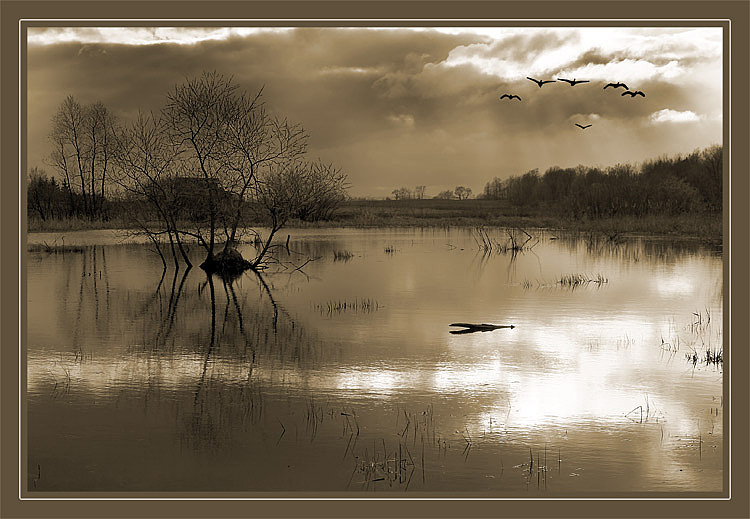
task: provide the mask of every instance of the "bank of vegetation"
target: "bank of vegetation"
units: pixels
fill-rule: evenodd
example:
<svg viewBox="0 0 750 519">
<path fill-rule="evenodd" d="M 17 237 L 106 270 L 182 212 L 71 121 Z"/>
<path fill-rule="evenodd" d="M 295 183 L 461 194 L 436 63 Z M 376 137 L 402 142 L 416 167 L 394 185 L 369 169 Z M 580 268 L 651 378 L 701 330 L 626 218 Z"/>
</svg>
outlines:
<svg viewBox="0 0 750 519">
<path fill-rule="evenodd" d="M 714 146 L 685 155 L 657 158 L 638 165 L 623 164 L 607 167 L 550 168 L 543 173 L 534 170 L 505 179 L 493 178 L 475 199 L 464 185 L 429 197 L 426 186 L 396 189 L 387 200 L 352 199 L 346 196 L 347 178 L 336 166 L 306 159 L 308 134 L 299 125 L 267 112 L 260 93 L 251 94 L 238 88 L 230 79 L 216 74 L 204 74 L 174 87 L 160 113 L 140 115 L 134 122 L 123 124 L 101 104 L 83 105 L 70 96 L 53 116 L 50 138 L 55 146 L 49 162 L 55 174 L 33 167 L 28 176 L 27 199 L 29 231 L 63 231 L 104 228 L 128 229 L 149 237 L 165 260 L 190 262 L 182 244 L 187 240 L 196 242 L 206 250 L 205 266 L 219 269 L 224 258 L 236 258 L 234 246 L 242 239 L 257 244 L 257 256 L 239 264 L 261 269 L 274 251 L 274 238 L 283 227 L 320 227 L 497 226 L 603 232 L 692 236 L 714 240 L 722 240 L 723 148 Z"/>
<path fill-rule="evenodd" d="M 604 169 L 596 167 L 550 168 L 541 175 L 537 169 L 504 180 L 496 178 L 486 184 L 482 195 L 483 199 L 506 200 L 512 205 L 527 211 L 542 209 L 548 212 L 577 219 L 584 218 L 596 219 L 620 217 L 672 216 L 696 213 L 707 215 L 721 214 L 722 208 L 723 150 L 721 146 L 714 146 L 683 156 L 663 157 L 645 162 L 639 167 L 629 164 L 620 164 Z"/>
</svg>

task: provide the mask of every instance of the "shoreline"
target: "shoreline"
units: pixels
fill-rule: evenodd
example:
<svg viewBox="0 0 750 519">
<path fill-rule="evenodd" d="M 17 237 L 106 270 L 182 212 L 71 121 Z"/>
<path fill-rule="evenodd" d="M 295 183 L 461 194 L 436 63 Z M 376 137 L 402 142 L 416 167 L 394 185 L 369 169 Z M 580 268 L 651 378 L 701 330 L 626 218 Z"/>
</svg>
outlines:
<svg viewBox="0 0 750 519">
<path fill-rule="evenodd" d="M 522 228 L 531 232 L 535 231 L 555 235 L 581 236 L 596 235 L 613 240 L 626 239 L 645 239 L 699 242 L 709 245 L 722 246 L 722 236 L 663 230 L 632 229 L 621 230 L 607 222 L 603 222 L 598 226 L 582 226 L 577 228 L 558 225 L 554 226 L 537 225 L 538 222 L 508 223 L 504 224 L 495 222 L 461 221 L 448 224 L 429 223 L 423 219 L 411 223 L 399 222 L 393 225 L 383 224 L 366 226 L 346 224 L 345 222 L 325 222 L 321 225 L 317 224 L 289 225 L 279 232 L 280 237 L 302 232 L 304 234 L 319 231 L 333 234 L 337 231 L 365 231 L 418 229 L 423 230 L 436 229 L 474 229 L 480 227 L 487 229 L 503 229 Z M 26 233 L 27 249 L 44 244 L 52 240 L 62 239 L 64 244 L 76 245 L 81 241 L 89 242 L 89 239 L 77 240 L 74 236 L 79 234 L 90 237 L 92 233 L 101 233 L 104 239 L 115 237 L 120 233 L 126 233 L 128 228 L 108 226 L 103 227 L 31 230 Z M 122 237 L 122 243 L 150 243 L 144 236 L 142 240 L 135 237 Z M 261 225 L 247 227 L 262 231 L 266 228 Z"/>
<path fill-rule="evenodd" d="M 395 209 L 384 205 L 365 207 L 345 207 L 337 217 L 331 220 L 312 222 L 293 220 L 281 230 L 280 235 L 296 230 L 329 229 L 445 228 L 474 228 L 479 227 L 541 229 L 551 232 L 594 233 L 612 236 L 633 237 L 642 236 L 699 240 L 717 243 L 723 242 L 723 223 L 721 214 L 697 214 L 665 215 L 642 217 L 621 217 L 601 219 L 576 219 L 551 215 L 528 215 L 478 214 L 475 207 L 465 210 L 446 210 L 403 208 Z M 130 229 L 120 219 L 115 219 L 105 222 L 94 222 L 79 220 L 29 221 L 27 231 L 27 238 L 36 234 L 54 234 L 84 231 L 113 231 Z M 242 227 L 262 229 L 265 225 L 261 222 L 247 222 Z"/>
</svg>

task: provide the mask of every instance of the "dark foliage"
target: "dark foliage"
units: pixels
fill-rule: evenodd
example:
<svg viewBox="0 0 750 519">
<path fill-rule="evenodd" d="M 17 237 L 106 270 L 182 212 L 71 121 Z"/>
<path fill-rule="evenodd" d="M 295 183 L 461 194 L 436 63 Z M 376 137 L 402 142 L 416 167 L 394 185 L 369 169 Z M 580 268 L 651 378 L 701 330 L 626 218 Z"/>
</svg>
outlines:
<svg viewBox="0 0 750 519">
<path fill-rule="evenodd" d="M 534 208 L 542 206 L 576 217 L 601 218 L 619 216 L 642 216 L 650 214 L 673 215 L 690 212 L 718 213 L 722 208 L 722 184 L 723 150 L 722 146 L 714 146 L 683 156 L 665 157 L 645 162 L 639 170 L 631 164 L 617 165 L 603 170 L 596 167 L 550 168 L 541 176 L 536 168 L 520 176 L 514 176 L 504 180 L 496 178 L 486 184 L 482 196 L 486 199 L 505 200 L 520 208 Z"/>
</svg>

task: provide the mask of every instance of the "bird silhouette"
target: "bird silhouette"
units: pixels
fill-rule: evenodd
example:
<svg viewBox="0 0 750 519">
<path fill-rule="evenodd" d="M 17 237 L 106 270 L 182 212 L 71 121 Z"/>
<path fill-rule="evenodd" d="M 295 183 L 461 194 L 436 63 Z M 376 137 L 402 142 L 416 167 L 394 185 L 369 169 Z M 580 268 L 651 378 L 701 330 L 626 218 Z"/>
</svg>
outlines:
<svg viewBox="0 0 750 519">
<path fill-rule="evenodd" d="M 552 80 L 539 80 L 529 77 L 526 78 L 536 83 L 539 87 L 540 89 L 543 85 L 544 84 L 549 83 L 553 83 L 556 81 Z"/>
<path fill-rule="evenodd" d="M 634 92 L 629 90 L 627 90 L 621 94 L 621 96 L 630 95 L 632 99 L 634 96 L 639 95 L 645 98 L 645 93 L 639 90 Z"/>
<path fill-rule="evenodd" d="M 574 86 L 577 84 L 589 82 L 589 80 L 576 80 L 575 78 L 572 80 L 561 78 L 559 78 L 556 80 L 566 82 L 570 84 L 570 86 Z"/>
<path fill-rule="evenodd" d="M 516 95 L 507 94 L 503 94 L 500 98 L 501 100 L 505 98 L 509 99 L 510 100 L 514 99 L 522 100 L 520 96 Z"/>
<path fill-rule="evenodd" d="M 580 124 L 576 123 L 575 124 L 575 125 L 584 130 L 593 125 L 589 124 L 584 126 Z"/>
<path fill-rule="evenodd" d="M 620 87 L 624 87 L 627 91 L 628 89 L 628 88 L 626 84 L 620 82 L 616 83 L 609 83 L 602 88 L 605 89 L 610 86 L 616 88 Z"/>
</svg>

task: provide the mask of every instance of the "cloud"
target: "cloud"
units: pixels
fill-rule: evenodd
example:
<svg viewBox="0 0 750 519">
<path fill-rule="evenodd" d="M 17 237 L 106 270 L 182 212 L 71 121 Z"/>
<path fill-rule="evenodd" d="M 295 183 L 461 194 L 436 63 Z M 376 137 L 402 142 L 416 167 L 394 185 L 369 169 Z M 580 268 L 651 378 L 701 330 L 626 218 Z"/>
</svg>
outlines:
<svg viewBox="0 0 750 519">
<path fill-rule="evenodd" d="M 710 145 L 721 140 L 721 38 L 714 29 L 612 28 L 492 28 L 342 29 L 306 28 L 241 32 L 224 28 L 139 28 L 118 35 L 95 28 L 58 28 L 29 33 L 38 42 L 28 47 L 28 164 L 42 166 L 50 150 L 46 136 L 52 114 L 68 94 L 85 103 L 101 101 L 126 122 L 140 110 L 159 110 L 173 85 L 207 70 L 233 76 L 235 83 L 253 93 L 263 87 L 268 110 L 302 124 L 310 134 L 310 156 L 336 163 L 349 173 L 353 194 L 375 194 L 379 186 L 416 185 L 468 185 L 478 193 L 489 179 L 555 165 L 602 164 L 640 160 Z M 592 82 L 571 87 L 559 82 L 539 88 L 525 76 L 554 78 L 563 73 Z M 647 98 L 620 97 L 621 90 L 602 89 L 605 82 L 631 79 Z M 661 124 L 672 113 L 712 114 L 701 125 Z M 520 94 L 522 101 L 500 102 L 502 93 Z M 572 123 L 597 122 L 583 133 Z M 684 112 L 664 111 L 666 106 L 677 107 Z"/>
<path fill-rule="evenodd" d="M 651 114 L 649 119 L 652 124 L 673 123 L 682 123 L 695 122 L 700 120 L 700 118 L 697 114 L 690 110 L 682 111 L 677 111 L 669 109 L 663 109 Z"/>
<path fill-rule="evenodd" d="M 395 124 L 395 125 L 410 128 L 414 126 L 414 117 L 409 114 L 400 114 L 396 115 L 391 115 L 387 116 L 387 119 Z"/>
<path fill-rule="evenodd" d="M 149 45 L 169 43 L 184 45 L 191 45 L 205 41 L 218 40 L 225 40 L 232 37 L 243 37 L 264 32 L 277 32 L 292 29 L 286 28 L 226 27 L 79 27 L 75 28 L 57 27 L 30 27 L 28 31 L 28 45 L 33 46 L 50 45 L 73 42 L 80 43 L 108 43 L 134 45 Z"/>
</svg>

